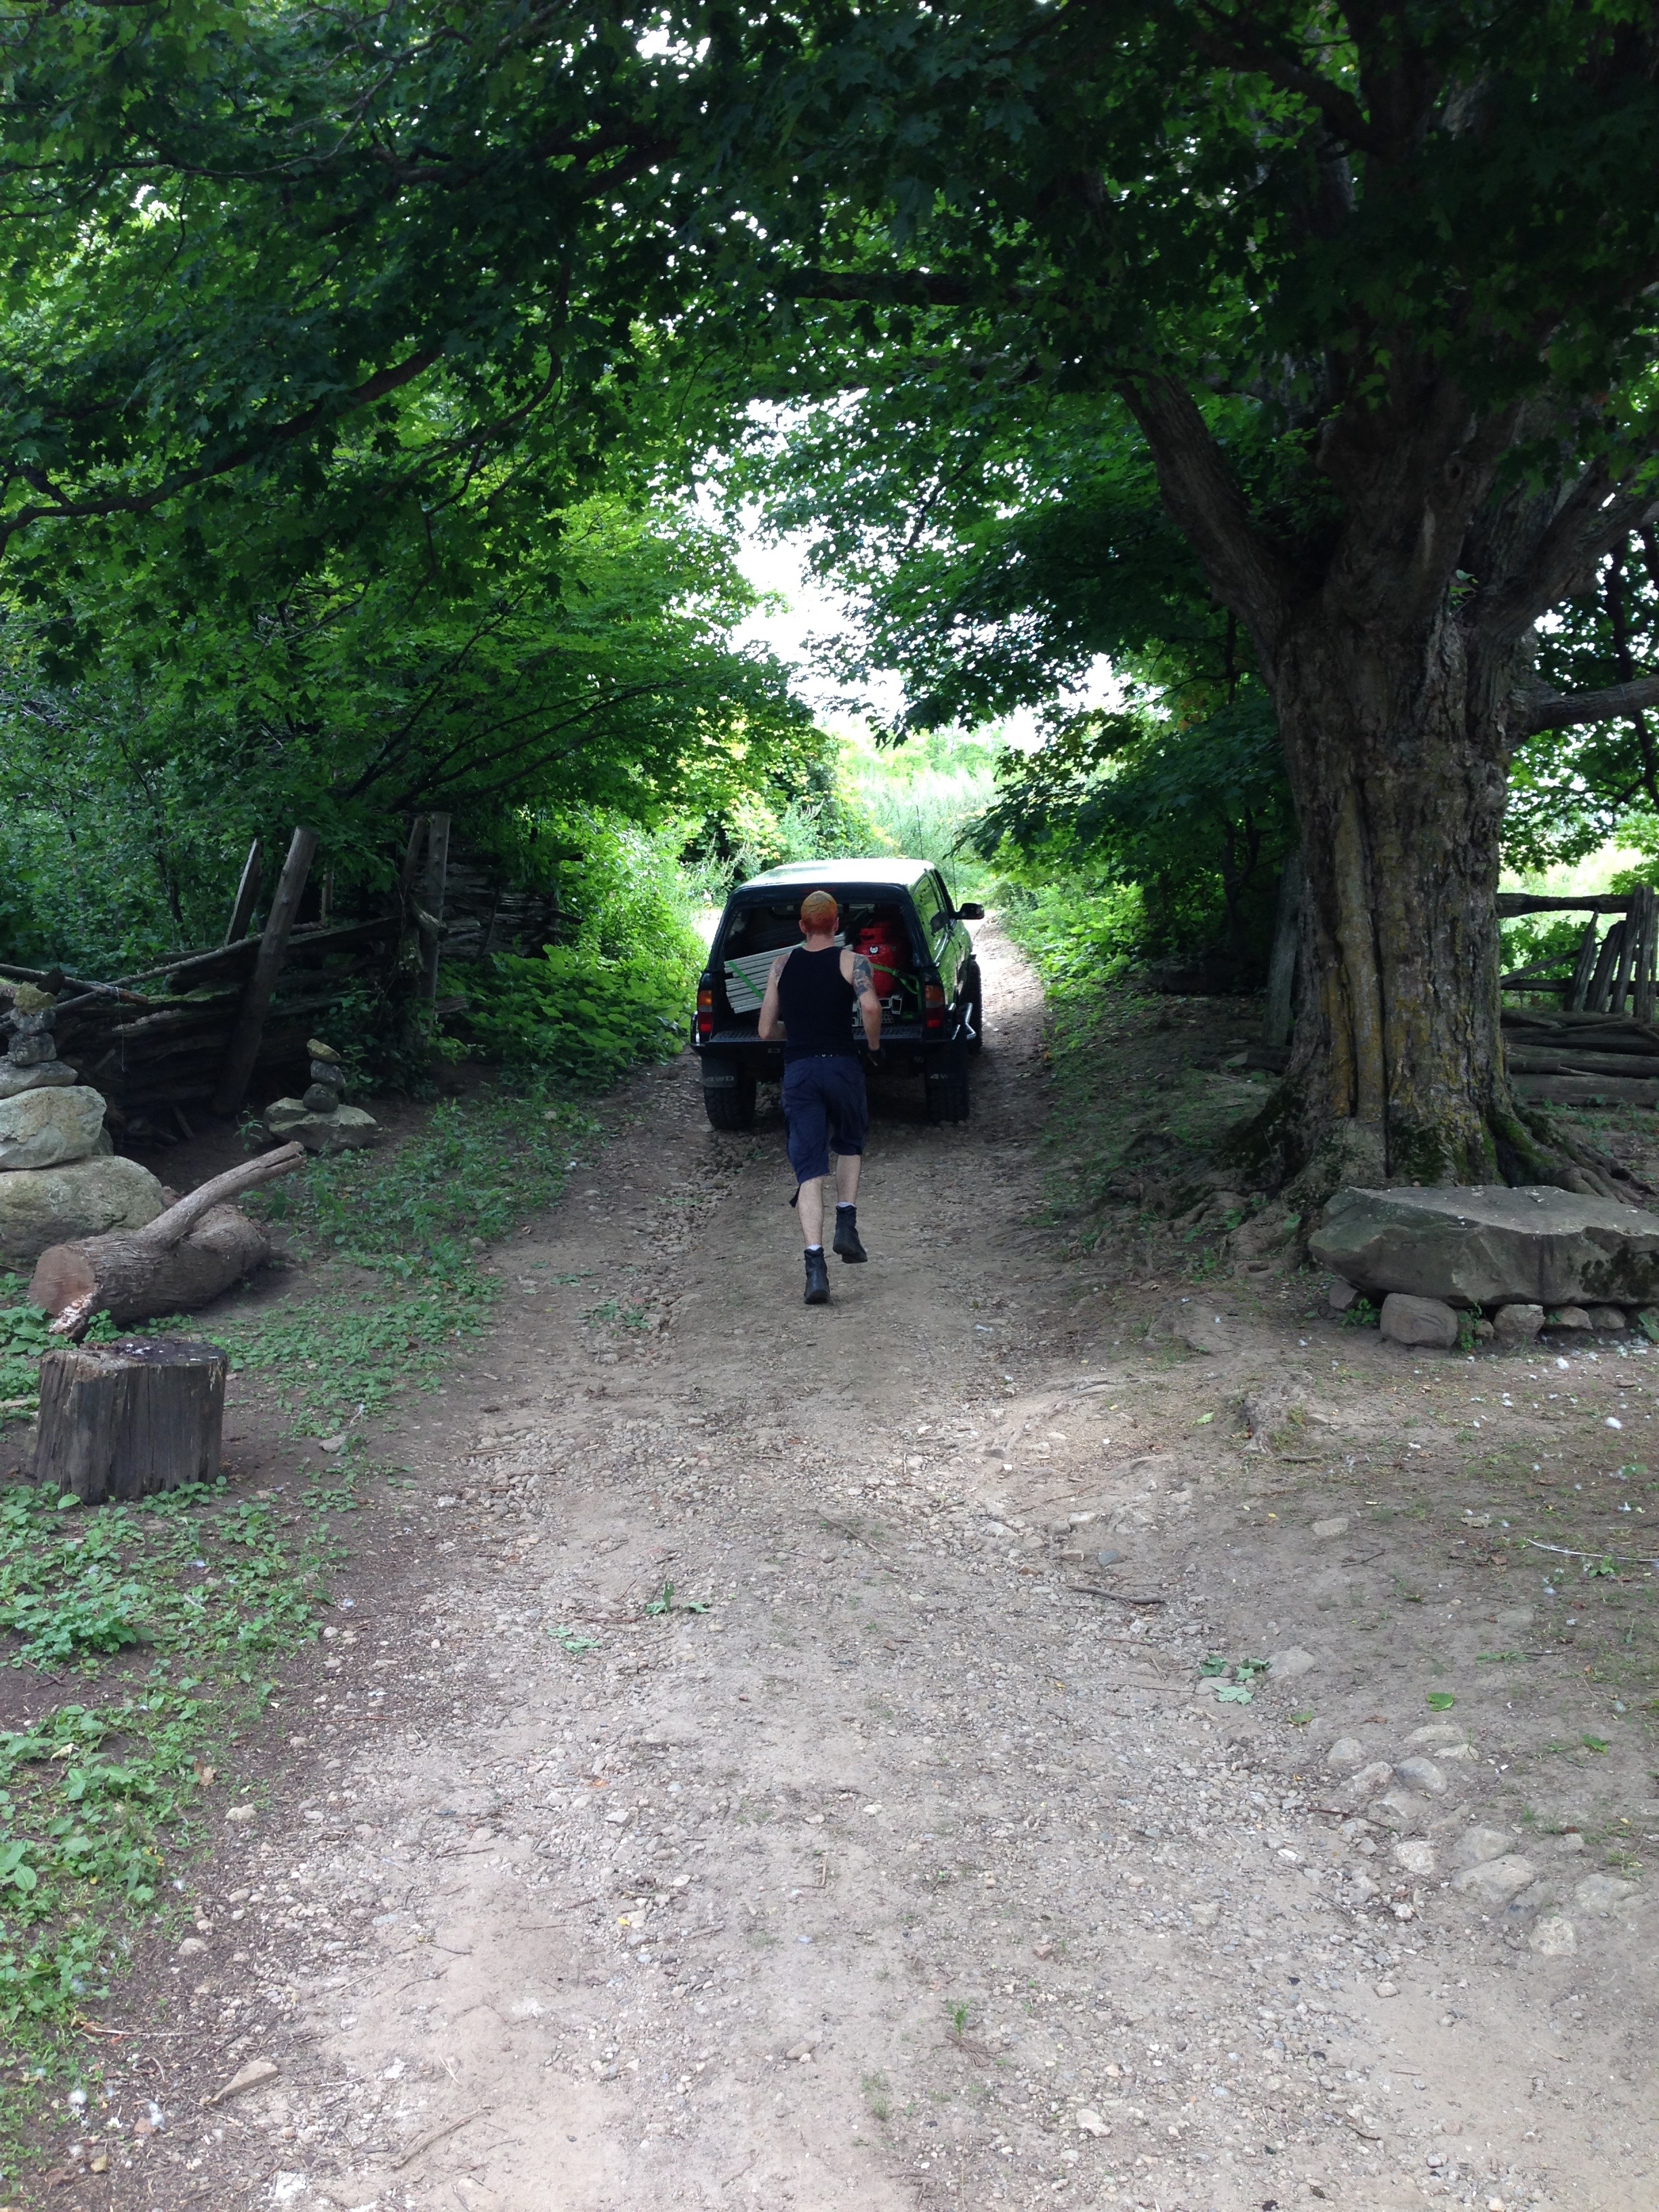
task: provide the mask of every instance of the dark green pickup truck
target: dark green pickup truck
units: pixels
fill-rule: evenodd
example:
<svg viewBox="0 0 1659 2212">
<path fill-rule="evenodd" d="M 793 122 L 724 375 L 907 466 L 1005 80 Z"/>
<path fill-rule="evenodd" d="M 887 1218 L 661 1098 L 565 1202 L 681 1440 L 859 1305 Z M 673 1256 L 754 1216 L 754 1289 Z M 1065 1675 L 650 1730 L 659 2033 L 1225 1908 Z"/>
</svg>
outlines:
<svg viewBox="0 0 1659 2212">
<path fill-rule="evenodd" d="M 779 951 L 799 943 L 799 911 L 806 891 L 819 887 L 833 893 L 842 908 L 842 939 L 872 955 L 883 1004 L 882 1069 L 922 1078 L 929 1120 L 963 1121 L 969 1113 L 969 1058 L 983 1040 L 981 976 L 965 922 L 983 917 L 979 905 L 955 907 L 939 870 L 923 860 L 856 858 L 785 866 L 753 878 L 732 893 L 720 920 L 697 992 L 692 1042 L 701 1060 L 707 1113 L 715 1128 L 741 1130 L 753 1122 L 757 1081 L 781 1079 L 782 1045 L 760 1041 L 757 1026 L 767 974 Z M 856 1008 L 853 1029 L 862 1039 Z"/>
</svg>

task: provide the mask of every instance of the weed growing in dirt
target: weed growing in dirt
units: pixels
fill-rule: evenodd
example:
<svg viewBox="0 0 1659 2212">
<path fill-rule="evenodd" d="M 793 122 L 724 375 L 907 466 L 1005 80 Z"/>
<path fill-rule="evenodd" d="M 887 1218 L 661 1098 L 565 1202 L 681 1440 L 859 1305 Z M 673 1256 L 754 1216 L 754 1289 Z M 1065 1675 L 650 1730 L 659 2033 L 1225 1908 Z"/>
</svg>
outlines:
<svg viewBox="0 0 1659 2212">
<path fill-rule="evenodd" d="M 298 1249 L 314 1261 L 335 1260 L 391 1279 L 365 1286 L 329 1283 L 313 1297 L 227 1322 L 214 1331 L 238 1368 L 270 1376 L 276 1406 L 300 1434 L 327 1436 L 385 1409 L 395 1394 L 410 1388 L 433 1389 L 458 1346 L 485 1328 L 501 1283 L 478 1265 L 480 1251 L 562 1194 L 577 1147 L 592 1139 L 598 1125 L 577 1107 L 536 1089 L 519 1096 L 500 1090 L 438 1106 L 422 1131 L 386 1154 L 353 1152 L 313 1162 L 303 1176 L 269 1187 L 252 1201 L 269 1221 L 283 1223 Z"/>
<path fill-rule="evenodd" d="M 329 1518 L 355 1510 L 364 1463 L 349 1451 L 346 1428 L 408 1387 L 434 1389 L 459 1347 L 484 1328 L 500 1285 L 478 1262 L 482 1249 L 555 1198 L 596 1124 L 574 1107 L 544 1096 L 495 1092 L 439 1106 L 421 1133 L 387 1152 L 323 1159 L 249 1201 L 269 1221 L 283 1223 L 320 1285 L 312 1294 L 213 1324 L 235 1368 L 259 1377 L 296 1433 L 343 1433 L 338 1458 L 307 1486 L 298 1514 L 258 1498 L 232 1501 L 222 1484 L 88 1512 L 21 1486 L 0 1492 L 0 1623 L 12 1668 L 51 1682 L 41 1717 L 0 1738 L 0 2039 L 23 2068 L 21 2083 L 0 2086 L 0 2145 L 13 2143 L 46 2080 L 87 2063 L 75 2029 L 80 2009 L 109 1993 L 146 1918 L 167 1911 L 173 1875 L 200 1840 L 219 1762 L 268 1696 L 272 1662 L 312 1636 L 334 1548 Z M 46 1324 L 11 1276 L 0 1284 L 0 1416 L 32 1412 Z M 340 1264 L 373 1272 L 369 1285 L 340 1280 Z M 574 1653 L 595 1640 L 560 1636 Z M 65 1676 L 85 1686 L 64 1698 Z"/>
<path fill-rule="evenodd" d="M 266 1500 L 232 1501 L 223 1483 L 90 1511 L 20 1485 L 0 1492 L 0 1624 L 14 1632 L 11 1667 L 53 1686 L 38 1717 L 0 1736 L 0 2039 L 24 2070 L 21 2083 L 0 2085 L 0 2158 L 10 2148 L 43 2081 L 86 2064 L 75 2030 L 82 2008 L 108 1995 L 146 1918 L 167 1910 L 172 1867 L 183 1865 L 201 1834 L 217 1779 L 214 1765 L 266 1698 L 272 1660 L 309 1637 L 332 1550 L 321 1516 L 283 1516 Z"/>
</svg>

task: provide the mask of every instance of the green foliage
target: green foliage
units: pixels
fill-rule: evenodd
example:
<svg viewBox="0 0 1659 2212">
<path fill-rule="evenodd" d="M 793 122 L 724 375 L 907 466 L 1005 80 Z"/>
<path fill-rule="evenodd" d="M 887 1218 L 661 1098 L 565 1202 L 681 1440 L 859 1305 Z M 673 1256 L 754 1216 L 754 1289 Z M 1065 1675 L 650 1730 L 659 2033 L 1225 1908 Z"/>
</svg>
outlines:
<svg viewBox="0 0 1659 2212">
<path fill-rule="evenodd" d="M 129 1955 L 138 1922 L 165 1907 L 170 1864 L 184 1863 L 199 1832 L 203 1791 L 213 1780 L 204 1755 L 264 1702 L 270 1660 L 310 1633 L 330 1548 L 322 1524 L 307 1516 L 291 1536 L 270 1503 L 232 1503 L 221 1485 L 74 1514 L 27 1486 L 0 1491 L 0 1625 L 12 1632 L 11 1664 L 24 1669 L 79 1670 L 88 1687 L 21 1729 L 0 1735 L 0 2032 L 12 2053 L 47 2062 L 64 2051 L 75 2014 L 106 1991 Z M 112 1659 L 122 1669 L 105 1687 L 101 1680 Z"/>
<path fill-rule="evenodd" d="M 685 890 L 676 878 L 672 857 L 681 833 L 673 826 L 653 839 L 590 816 L 564 824 L 564 837 L 583 854 L 561 865 L 556 877 L 567 903 L 583 918 L 575 942 L 549 946 L 538 957 L 496 955 L 471 993 L 468 1026 L 479 1048 L 514 1072 L 593 1087 L 612 1083 L 634 1063 L 671 1057 L 682 1048 L 704 948 L 690 926 Z"/>
<path fill-rule="evenodd" d="M 559 516 L 522 489 L 482 520 L 477 565 L 448 572 L 441 590 L 343 553 L 298 579 L 248 578 L 244 592 L 226 592 L 227 546 L 198 574 L 167 562 L 165 540 L 110 585 L 70 575 L 51 607 L 12 603 L 0 632 L 0 938 L 7 956 L 120 973 L 220 933 L 250 837 L 280 851 L 295 819 L 317 824 L 340 911 L 382 905 L 392 894 L 411 809 L 450 811 L 458 847 L 485 859 L 505 884 L 544 885 L 584 850 L 591 825 L 724 817 L 755 787 L 799 785 L 822 744 L 773 661 L 726 641 L 753 602 L 718 534 L 666 508 L 643 516 L 604 498 Z"/>
<path fill-rule="evenodd" d="M 1505 858 L 1516 869 L 1534 871 L 1586 860 L 1611 838 L 1650 857 L 1659 855 L 1659 757 L 1651 715 L 1638 714 L 1627 718 L 1540 733 L 1523 741 L 1512 763 L 1504 830 Z M 1600 564 L 1589 588 L 1567 597 L 1540 633 L 1539 674 L 1559 690 L 1592 691 L 1626 683 L 1659 665 L 1659 534 L 1646 527 L 1623 538 Z M 1529 946 L 1528 936 L 1506 924 L 1505 948 Z M 1551 949 L 1571 963 L 1564 940 L 1574 925 L 1569 918 Z"/>
<path fill-rule="evenodd" d="M 1139 884 L 1115 884 L 1103 887 L 1078 873 L 1010 884 L 1005 890 L 1002 910 L 1012 936 L 1035 961 L 1051 1003 L 1060 1006 L 1073 1000 L 1094 1002 L 1103 984 L 1125 975 L 1149 938 L 1144 894 Z"/>
<path fill-rule="evenodd" d="M 596 1126 L 574 1106 L 537 1091 L 490 1091 L 437 1106 L 418 1134 L 386 1151 L 319 1159 L 247 1201 L 283 1226 L 311 1267 L 305 1294 L 221 1320 L 214 1330 L 252 1395 L 262 1394 L 293 1434 L 346 1433 L 334 1480 L 313 1482 L 286 1510 L 278 1498 L 233 1498 L 222 1486 L 78 1512 L 22 1486 L 0 1491 L 0 1650 L 21 1670 L 77 1671 L 93 1686 L 27 1729 L 0 1736 L 0 2035 L 12 2050 L 50 2063 L 65 2051 L 75 2012 L 110 1990 L 143 1920 L 166 1909 L 172 1865 L 184 1869 L 198 1838 L 209 1768 L 266 1698 L 271 1661 L 311 1635 L 335 1553 L 329 1517 L 352 1510 L 358 1458 L 349 1426 L 408 1389 L 435 1389 L 459 1347 L 486 1324 L 499 1279 L 479 1267 L 473 1239 L 495 1242 L 556 1197 Z M 0 1277 L 0 1368 L 9 1395 L 32 1395 L 45 1319 L 21 1304 L 22 1284 Z"/>
<path fill-rule="evenodd" d="M 1340 1326 L 1349 1328 L 1371 1328 L 1380 1326 L 1380 1309 L 1370 1299 L 1361 1296 L 1355 1298 L 1340 1316 Z"/>
<path fill-rule="evenodd" d="M 1253 981 L 1264 970 L 1273 931 L 1278 872 L 1297 839 L 1276 728 L 1259 687 L 1223 699 L 1183 727 L 1145 710 L 1076 715 L 1031 756 L 1005 755 L 999 770 L 997 798 L 973 831 L 979 850 L 1027 876 L 1082 872 L 1139 890 L 1141 928 L 1135 949 L 1146 954 L 1177 953 L 1220 940 L 1240 981 Z"/>
</svg>

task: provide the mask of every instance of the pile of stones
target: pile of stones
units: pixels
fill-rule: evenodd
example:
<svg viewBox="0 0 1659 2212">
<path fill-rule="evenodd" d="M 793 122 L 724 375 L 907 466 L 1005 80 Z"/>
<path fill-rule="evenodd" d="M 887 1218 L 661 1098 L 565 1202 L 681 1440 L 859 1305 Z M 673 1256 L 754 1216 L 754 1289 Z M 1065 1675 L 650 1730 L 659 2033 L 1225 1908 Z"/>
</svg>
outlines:
<svg viewBox="0 0 1659 2212">
<path fill-rule="evenodd" d="M 310 1082 L 301 1098 L 279 1098 L 266 1108 L 263 1119 L 264 1130 L 273 1142 L 299 1141 L 310 1152 L 320 1153 L 368 1147 L 378 1140 L 380 1127 L 366 1110 L 344 1103 L 345 1073 L 340 1054 L 325 1042 L 313 1038 L 307 1041 Z"/>
<path fill-rule="evenodd" d="M 29 983 L 0 984 L 0 1032 L 5 1038 L 5 1057 L 0 1060 L 0 1265 L 27 1265 L 52 1245 L 114 1230 L 143 1227 L 161 1212 L 165 1201 L 160 1182 L 137 1162 L 114 1155 L 105 1126 L 106 1102 L 100 1092 L 79 1082 L 76 1069 L 58 1058 L 54 1034 L 56 1000 Z"/>
<path fill-rule="evenodd" d="M 1326 1300 L 1333 1311 L 1346 1310 L 1360 1297 L 1380 1300 L 1382 1334 L 1401 1345 L 1452 1348 L 1468 1336 L 1504 1345 L 1528 1344 L 1544 1330 L 1617 1333 L 1638 1326 L 1659 1329 L 1659 1215 L 1613 1200 L 1544 1186 L 1413 1188 L 1343 1191 L 1332 1200 L 1309 1245 L 1312 1257 L 1332 1272 Z"/>
</svg>

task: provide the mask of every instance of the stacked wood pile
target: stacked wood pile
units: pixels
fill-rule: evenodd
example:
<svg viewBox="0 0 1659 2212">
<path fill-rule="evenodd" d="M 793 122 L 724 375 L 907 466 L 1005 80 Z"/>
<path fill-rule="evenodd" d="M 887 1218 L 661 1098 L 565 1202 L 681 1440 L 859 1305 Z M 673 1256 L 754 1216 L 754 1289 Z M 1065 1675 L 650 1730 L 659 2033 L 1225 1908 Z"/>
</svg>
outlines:
<svg viewBox="0 0 1659 2212">
<path fill-rule="evenodd" d="M 1562 1104 L 1620 1103 L 1659 1109 L 1659 1027 L 1631 1016 L 1507 1008 L 1502 1016 L 1507 1063 L 1519 1097 Z"/>
<path fill-rule="evenodd" d="M 302 925 L 298 919 L 319 845 L 317 832 L 295 830 L 262 927 L 250 934 L 264 871 L 258 842 L 252 848 L 222 944 L 179 954 L 162 966 L 109 981 L 0 963 L 0 979 L 31 983 L 56 994 L 55 1031 L 59 1054 L 108 1100 L 112 1121 L 134 1134 L 191 1135 L 191 1109 L 233 1116 L 250 1100 L 258 1104 L 307 1060 L 307 1039 L 334 1028 L 347 995 L 368 985 L 386 998 L 441 1011 L 436 999 L 439 959 L 477 960 L 495 951 L 534 951 L 574 927 L 551 896 L 504 891 L 478 866 L 449 864 L 449 817 L 420 817 L 412 828 L 395 900 L 384 913 L 339 922 L 328 916 L 330 879 L 324 875 L 319 919 Z"/>
</svg>

